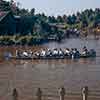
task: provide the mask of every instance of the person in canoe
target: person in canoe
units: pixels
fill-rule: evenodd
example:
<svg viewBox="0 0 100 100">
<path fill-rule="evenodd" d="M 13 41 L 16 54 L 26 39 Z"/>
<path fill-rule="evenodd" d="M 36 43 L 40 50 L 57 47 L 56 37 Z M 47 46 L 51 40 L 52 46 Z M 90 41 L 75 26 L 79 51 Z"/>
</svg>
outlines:
<svg viewBox="0 0 100 100">
<path fill-rule="evenodd" d="M 86 57 L 90 56 L 89 55 L 89 52 L 86 46 L 84 46 L 82 50 L 81 56 Z"/>
<path fill-rule="evenodd" d="M 58 52 L 59 57 L 60 56 L 64 56 L 63 50 L 60 48 Z"/>
<path fill-rule="evenodd" d="M 86 46 L 84 46 L 82 50 L 82 54 L 83 56 L 87 56 L 89 53 L 89 52 Z"/>
<path fill-rule="evenodd" d="M 42 57 L 45 57 L 46 55 L 46 50 L 44 49 L 42 49 L 40 53 L 41 58 Z"/>
<path fill-rule="evenodd" d="M 47 49 L 46 54 L 47 57 L 51 57 L 52 55 L 52 51 L 49 49 Z"/>
<path fill-rule="evenodd" d="M 70 49 L 68 48 L 67 47 L 64 51 L 64 56 L 69 57 L 70 55 Z"/>
<path fill-rule="evenodd" d="M 55 48 L 52 53 L 52 54 L 54 57 L 58 56 L 59 52 L 57 48 Z"/>
<path fill-rule="evenodd" d="M 76 49 L 78 48 L 72 48 L 70 53 L 70 57 L 73 59 L 80 58 L 80 54 L 78 50 Z"/>
</svg>

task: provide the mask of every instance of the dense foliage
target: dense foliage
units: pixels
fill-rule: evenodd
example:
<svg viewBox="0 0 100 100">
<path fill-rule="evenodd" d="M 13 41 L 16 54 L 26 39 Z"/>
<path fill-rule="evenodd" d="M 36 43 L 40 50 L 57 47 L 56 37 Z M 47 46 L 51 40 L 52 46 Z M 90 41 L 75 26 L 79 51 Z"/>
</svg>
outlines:
<svg viewBox="0 0 100 100">
<path fill-rule="evenodd" d="M 1 0 L 0 1 L 0 10 L 7 11 L 11 10 L 14 14 L 22 16 L 34 16 L 38 17 L 38 20 L 43 21 L 49 23 L 65 23 L 69 25 L 73 25 L 81 23 L 83 27 L 88 26 L 92 26 L 91 23 L 98 24 L 96 23 L 100 22 L 100 9 L 98 8 L 94 9 L 96 10 L 91 9 L 87 9 L 81 12 L 76 12 L 78 13 L 67 16 L 65 15 L 62 16 L 58 15 L 57 17 L 53 16 L 46 16 L 44 13 L 40 14 L 35 14 L 35 8 L 33 8 L 29 11 L 28 9 L 22 8 L 23 9 L 19 8 L 19 4 L 21 3 L 16 3 L 12 0 L 9 2 Z"/>
<path fill-rule="evenodd" d="M 14 15 L 21 16 L 19 27 L 20 28 L 21 28 L 18 35 L 24 36 L 26 35 L 30 35 L 34 37 L 35 36 L 43 38 L 47 38 L 51 36 L 56 37 L 57 37 L 59 41 L 59 39 L 64 37 L 67 32 L 68 29 L 75 29 L 80 30 L 80 32 L 85 34 L 89 29 L 93 29 L 95 30 L 91 30 L 96 33 L 97 29 L 100 29 L 100 8 L 97 8 L 93 10 L 94 9 L 87 9 L 81 12 L 76 12 L 78 13 L 70 15 L 66 16 L 68 15 L 66 14 L 62 16 L 58 15 L 57 17 L 53 16 L 46 16 L 44 13 L 40 14 L 35 14 L 35 8 L 33 8 L 29 11 L 28 9 L 22 8 L 19 7 L 19 3 L 16 3 L 12 0 L 9 2 L 1 0 L 0 1 L 0 10 L 7 11 L 12 11 Z M 31 38 L 30 42 L 32 40 Z M 84 31 L 85 29 L 85 33 Z M 24 39 L 23 41 L 25 41 Z"/>
</svg>

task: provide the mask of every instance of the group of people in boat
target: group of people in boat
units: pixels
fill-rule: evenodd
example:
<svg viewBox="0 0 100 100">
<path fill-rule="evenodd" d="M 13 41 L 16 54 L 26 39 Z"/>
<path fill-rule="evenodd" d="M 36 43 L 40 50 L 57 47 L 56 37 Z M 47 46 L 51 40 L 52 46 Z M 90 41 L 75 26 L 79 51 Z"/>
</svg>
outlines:
<svg viewBox="0 0 100 100">
<path fill-rule="evenodd" d="M 82 50 L 82 53 L 81 53 L 76 49 L 78 48 L 74 48 L 68 49 L 70 48 L 63 49 L 59 48 L 61 49 L 54 48 L 56 49 L 42 49 L 39 51 L 32 52 L 31 50 L 29 51 L 22 51 L 24 52 L 18 51 L 16 49 L 16 56 L 19 57 L 23 57 L 36 58 L 34 57 L 41 58 L 66 58 L 64 57 L 73 58 L 71 59 L 76 58 L 80 58 L 81 56 L 86 57 L 93 56 L 91 57 L 96 56 L 96 51 L 93 49 L 89 50 L 84 46 Z"/>
</svg>

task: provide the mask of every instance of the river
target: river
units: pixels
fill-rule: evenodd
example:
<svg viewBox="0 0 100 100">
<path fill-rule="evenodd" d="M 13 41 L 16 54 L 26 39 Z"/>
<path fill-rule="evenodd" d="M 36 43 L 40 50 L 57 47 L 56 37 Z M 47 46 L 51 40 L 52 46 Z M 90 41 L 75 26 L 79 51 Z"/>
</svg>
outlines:
<svg viewBox="0 0 100 100">
<path fill-rule="evenodd" d="M 30 60 L 26 61 L 22 60 L 4 60 L 0 59 L 0 100 L 11 100 L 11 93 L 14 87 L 15 88 L 16 87 L 19 92 L 19 93 L 21 100 L 32 100 L 28 98 L 32 98 L 35 95 L 36 91 L 36 90 L 39 86 L 43 91 L 44 95 L 58 95 L 58 91 L 59 87 L 64 86 L 67 94 L 76 93 L 80 94 L 81 92 L 82 87 L 87 86 L 88 86 L 90 91 L 100 91 L 100 40 L 96 40 L 90 39 L 89 40 L 83 39 L 67 39 L 60 43 L 53 42 L 46 44 L 43 45 L 43 46 L 25 47 L 0 47 L 0 55 L 4 55 L 3 54 L 4 51 L 8 51 L 15 52 L 16 49 L 21 49 L 19 48 L 25 49 L 29 48 L 33 50 L 37 50 L 41 48 L 56 48 L 54 47 L 61 48 L 67 48 L 65 47 L 72 48 L 78 48 L 81 52 L 81 50 L 84 45 L 88 47 L 88 49 L 94 48 L 95 49 L 97 53 L 97 57 L 95 58 L 84 59 L 74 60 Z"/>
</svg>

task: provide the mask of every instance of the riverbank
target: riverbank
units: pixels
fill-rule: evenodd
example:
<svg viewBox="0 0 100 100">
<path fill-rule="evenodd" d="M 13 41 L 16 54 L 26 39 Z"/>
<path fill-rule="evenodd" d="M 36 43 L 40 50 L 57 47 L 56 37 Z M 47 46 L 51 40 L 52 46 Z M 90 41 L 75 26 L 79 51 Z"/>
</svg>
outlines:
<svg viewBox="0 0 100 100">
<path fill-rule="evenodd" d="M 66 39 L 70 40 L 68 39 L 77 39 L 77 38 L 81 39 L 79 38 L 84 39 L 88 39 L 86 40 L 91 39 L 100 39 L 100 35 L 96 35 L 96 36 L 92 34 L 93 35 L 88 35 L 86 36 L 82 35 L 84 36 L 74 37 L 72 36 L 68 38 L 64 37 L 66 38 L 62 38 L 52 37 L 54 36 L 46 38 L 39 36 L 41 37 L 28 35 L 22 36 L 16 36 L 18 35 L 10 36 L 0 36 L 0 46 L 21 46 L 22 45 L 23 46 L 28 45 L 26 46 L 38 45 L 42 45 L 46 43 L 53 42 L 58 42 L 59 43 L 66 40 Z"/>
</svg>

